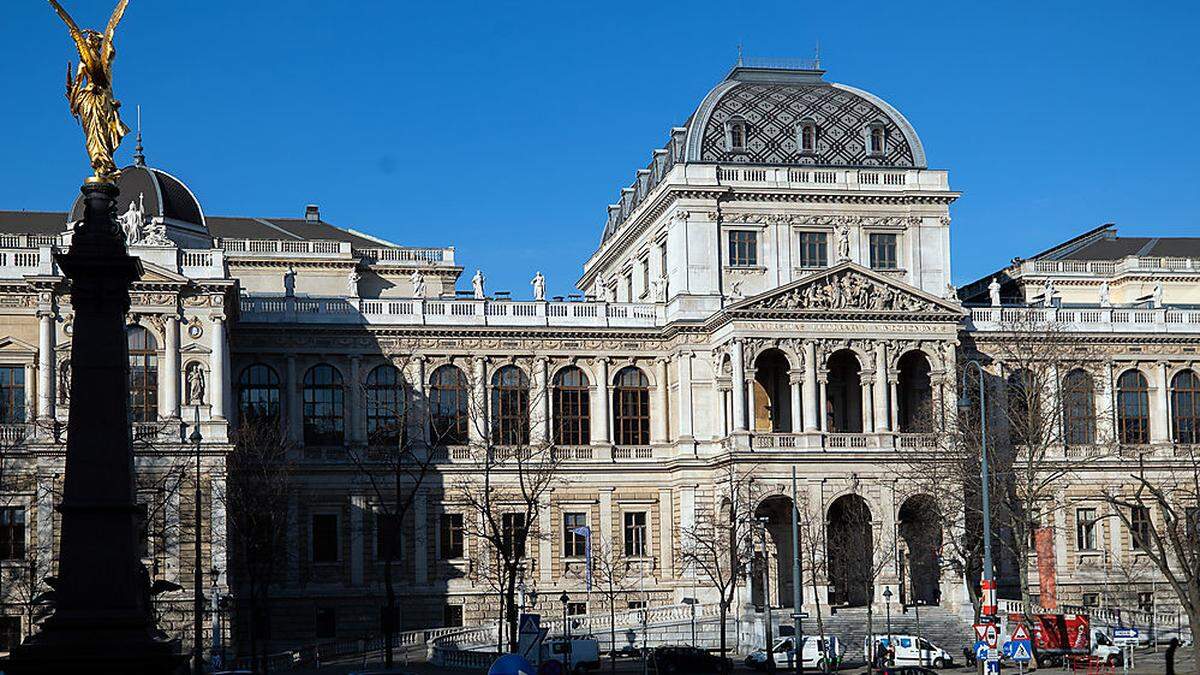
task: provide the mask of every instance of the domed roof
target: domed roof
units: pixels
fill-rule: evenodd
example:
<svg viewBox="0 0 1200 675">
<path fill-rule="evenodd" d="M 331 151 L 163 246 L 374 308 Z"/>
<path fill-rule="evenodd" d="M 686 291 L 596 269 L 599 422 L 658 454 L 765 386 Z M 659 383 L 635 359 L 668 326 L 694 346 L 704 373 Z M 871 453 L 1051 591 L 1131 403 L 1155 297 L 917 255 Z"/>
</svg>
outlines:
<svg viewBox="0 0 1200 675">
<path fill-rule="evenodd" d="M 189 188 L 180 180 L 164 171 L 138 163 L 124 168 L 115 182 L 120 192 L 117 201 L 117 212 L 124 212 L 129 203 L 141 200 L 146 218 L 162 218 L 166 223 L 192 230 L 207 231 L 204 214 L 198 201 Z M 69 216 L 69 223 L 83 219 L 83 207 L 82 196 L 77 196 Z"/>
<path fill-rule="evenodd" d="M 738 66 L 704 98 L 688 125 L 685 161 L 694 162 L 916 168 L 926 168 L 925 151 L 913 127 L 895 108 L 870 93 L 849 86 L 823 81 L 824 70 Z M 746 123 L 745 148 L 730 149 L 727 142 L 727 124 L 735 119 Z M 816 147 L 810 152 L 801 152 L 798 131 L 803 122 L 813 122 L 816 132 Z M 871 128 L 883 127 L 886 140 L 883 154 L 868 153 L 868 139 Z"/>
</svg>

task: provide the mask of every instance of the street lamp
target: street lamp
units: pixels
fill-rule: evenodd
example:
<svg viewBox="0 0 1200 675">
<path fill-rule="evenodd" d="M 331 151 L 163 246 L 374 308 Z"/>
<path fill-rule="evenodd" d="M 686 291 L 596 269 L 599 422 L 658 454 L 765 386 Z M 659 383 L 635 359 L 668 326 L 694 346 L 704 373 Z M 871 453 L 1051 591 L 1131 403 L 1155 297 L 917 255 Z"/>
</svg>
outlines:
<svg viewBox="0 0 1200 675">
<path fill-rule="evenodd" d="M 886 586 L 882 594 L 885 601 L 888 642 L 888 648 L 889 652 L 894 652 L 894 646 L 892 632 L 890 613 L 890 605 L 893 595 L 891 588 Z"/>
<path fill-rule="evenodd" d="M 981 458 L 982 510 L 984 554 L 981 589 L 982 593 L 981 612 L 985 622 L 995 621 L 995 583 L 993 574 L 990 508 L 990 492 L 989 465 L 987 451 L 986 384 L 984 369 L 977 360 L 972 359 L 967 362 L 966 366 L 974 366 L 978 376 L 980 394 L 979 400 Z M 966 390 L 967 368 L 964 367 L 960 383 L 961 394 L 958 403 L 959 410 L 966 411 L 972 406 Z"/>
<path fill-rule="evenodd" d="M 195 449 L 196 471 L 194 487 L 194 546 L 193 575 L 194 579 L 193 656 L 192 671 L 194 675 L 203 675 L 203 667 L 202 648 L 204 603 L 203 586 L 201 522 L 201 446 L 203 439 L 199 426 L 199 401 L 196 402 L 194 423 L 189 438 Z"/>
<path fill-rule="evenodd" d="M 563 616 L 565 636 L 564 655 L 565 660 L 563 669 L 569 673 L 572 669 L 571 646 L 572 648 L 570 625 L 568 617 L 568 608 L 569 596 L 565 591 L 560 595 L 559 599 L 563 609 Z"/>
</svg>

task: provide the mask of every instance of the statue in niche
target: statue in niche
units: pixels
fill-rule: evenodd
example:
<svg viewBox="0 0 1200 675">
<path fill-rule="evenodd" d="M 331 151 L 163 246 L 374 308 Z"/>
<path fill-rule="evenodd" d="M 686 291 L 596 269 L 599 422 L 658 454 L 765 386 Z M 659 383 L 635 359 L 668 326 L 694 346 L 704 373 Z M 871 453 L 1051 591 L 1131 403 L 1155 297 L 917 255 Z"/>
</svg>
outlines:
<svg viewBox="0 0 1200 675">
<path fill-rule="evenodd" d="M 424 298 L 426 294 L 426 284 L 423 274 L 418 270 L 414 270 L 410 275 L 410 281 L 412 292 L 412 296 L 416 298 Z"/>
<path fill-rule="evenodd" d="M 846 224 L 837 225 L 835 234 L 837 241 L 838 262 L 850 260 L 850 251 L 849 228 Z"/>
<path fill-rule="evenodd" d="M 534 300 L 539 301 L 543 301 L 545 298 L 545 278 L 539 270 L 530 282 L 533 288 Z"/>
<path fill-rule="evenodd" d="M 205 379 L 202 367 L 199 363 L 192 363 L 188 370 L 186 380 L 188 395 L 188 403 L 194 405 L 202 405 L 204 401 L 205 389 Z"/>
<path fill-rule="evenodd" d="M 660 277 L 652 281 L 652 287 L 653 297 L 655 302 L 666 302 L 667 279 L 664 277 Z"/>
<path fill-rule="evenodd" d="M 70 359 L 65 359 L 59 364 L 58 377 L 58 403 L 65 406 L 69 403 L 71 380 L 71 363 Z"/>
<path fill-rule="evenodd" d="M 1099 303 L 1100 307 L 1105 308 L 1111 307 L 1110 290 L 1109 283 L 1105 280 L 1101 285 L 1099 293 Z"/>
</svg>

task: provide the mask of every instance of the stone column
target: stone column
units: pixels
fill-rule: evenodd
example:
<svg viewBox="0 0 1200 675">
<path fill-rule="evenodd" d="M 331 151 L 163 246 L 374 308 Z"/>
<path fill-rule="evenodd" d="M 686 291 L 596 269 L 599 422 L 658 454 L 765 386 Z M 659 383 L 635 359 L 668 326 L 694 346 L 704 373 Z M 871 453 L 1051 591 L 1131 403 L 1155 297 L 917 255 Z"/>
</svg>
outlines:
<svg viewBox="0 0 1200 675">
<path fill-rule="evenodd" d="M 230 369 L 228 350 L 226 342 L 224 317 L 218 316 L 212 316 L 212 361 L 210 369 L 211 375 L 209 400 L 211 404 L 212 418 L 223 421 L 227 416 L 225 397 L 226 397 L 227 377 Z"/>
<path fill-rule="evenodd" d="M 223 472 L 213 471 L 210 475 L 210 488 L 208 494 L 210 502 L 210 558 L 212 567 L 219 571 L 218 586 L 225 586 L 227 582 L 228 566 L 227 543 L 227 517 L 226 502 L 221 490 L 212 488 L 217 485 L 224 484 L 227 478 Z"/>
<path fill-rule="evenodd" d="M 660 357 L 655 359 L 655 377 L 657 385 L 654 392 L 655 403 L 651 421 L 651 443 L 656 444 L 667 442 L 669 425 L 668 412 L 669 407 L 668 400 L 669 396 L 667 358 Z M 683 424 L 682 417 L 684 411 L 681 406 L 680 415 L 680 430 Z M 680 394 L 682 399 L 682 380 Z"/>
<path fill-rule="evenodd" d="M 535 443 L 549 443 L 551 439 L 550 428 L 551 412 L 550 414 L 551 398 L 548 379 L 548 358 L 540 356 L 533 360 L 534 390 L 531 397 L 530 408 L 531 440 Z"/>
<path fill-rule="evenodd" d="M 472 443 L 483 443 L 488 438 L 490 429 L 489 420 L 486 358 L 481 356 L 475 358 L 473 362 L 472 393 L 469 398 L 468 413 L 469 427 L 468 431 L 469 439 Z"/>
<path fill-rule="evenodd" d="M 874 409 L 875 431 L 881 432 L 897 430 L 890 423 L 889 405 L 895 407 L 897 402 L 893 399 L 889 401 L 889 395 L 890 385 L 888 376 L 886 346 L 885 342 L 881 341 L 876 343 L 875 364 L 876 377 L 874 389 Z"/>
<path fill-rule="evenodd" d="M 38 311 L 39 329 L 37 396 L 37 417 L 44 421 L 54 419 L 55 415 L 55 399 L 54 316 L 52 311 Z M 27 373 L 26 382 L 27 392 L 32 383 Z"/>
<path fill-rule="evenodd" d="M 672 503 L 672 494 L 670 488 L 659 488 L 658 493 L 659 521 L 659 557 L 661 573 L 660 578 L 665 579 L 674 578 L 675 572 L 674 541 L 673 537 L 675 516 Z"/>
<path fill-rule="evenodd" d="M 349 440 L 353 445 L 366 442 L 364 411 L 365 401 L 361 371 L 361 355 L 351 355 L 349 359 L 350 363 L 349 389 L 347 397 L 350 409 L 348 414 L 349 428 Z"/>
<path fill-rule="evenodd" d="M 364 543 L 367 538 L 365 512 L 367 508 L 366 498 L 362 495 L 351 495 L 350 500 L 349 526 L 350 544 L 349 568 L 351 586 L 361 586 L 364 578 Z M 377 511 L 375 527 L 379 525 Z"/>
<path fill-rule="evenodd" d="M 1169 443 L 1173 436 L 1170 423 L 1169 384 L 1167 373 L 1168 365 L 1165 361 L 1157 363 L 1153 371 L 1156 382 L 1150 403 L 1152 421 L 1151 419 L 1150 439 L 1152 443 Z"/>
<path fill-rule="evenodd" d="M 746 377 L 744 363 L 743 345 L 741 339 L 734 339 L 731 357 L 732 363 L 733 415 L 734 419 L 734 432 L 747 432 L 746 385 Z"/>
<path fill-rule="evenodd" d="M 593 442 L 599 444 L 608 444 L 610 441 L 608 367 L 609 357 L 598 357 L 594 362 L 597 382 L 595 388 L 596 394 L 593 403 L 594 419 L 592 431 Z"/>
<path fill-rule="evenodd" d="M 889 415 L 890 423 L 893 430 L 898 429 L 898 407 L 895 403 L 898 399 L 898 373 L 890 369 L 887 373 L 888 386 L 890 393 L 890 399 L 893 404 L 890 406 Z"/>
<path fill-rule="evenodd" d="M 164 317 L 165 345 L 165 361 L 163 370 L 164 376 L 163 380 L 164 394 L 161 400 L 160 415 L 168 419 L 178 419 L 180 415 L 180 394 L 182 387 L 181 379 L 179 320 L 177 315 L 171 314 Z M 212 386 L 215 392 L 217 379 L 213 378 Z"/>
<path fill-rule="evenodd" d="M 1116 423 L 1113 386 L 1113 364 L 1110 360 L 1105 362 L 1098 375 L 1095 416 L 1096 424 L 1096 443 L 1104 443 L 1110 439 L 1114 441 L 1119 441 Z"/>
<path fill-rule="evenodd" d="M 697 484 L 680 485 L 678 522 L 681 533 L 680 546 L 687 546 L 691 543 L 689 538 L 695 527 L 695 518 L 696 492 Z M 686 577 L 690 578 L 695 576 L 694 566 L 689 565 L 686 569 L 682 570 Z"/>
<path fill-rule="evenodd" d="M 611 547 L 616 552 L 618 543 L 613 540 L 613 493 L 615 488 L 611 486 L 601 486 L 599 490 L 599 541 L 602 545 Z M 594 547 L 596 542 L 592 542 Z"/>
<path fill-rule="evenodd" d="M 677 359 L 679 384 L 679 437 L 683 440 L 690 440 L 694 437 L 693 422 L 692 362 L 694 354 L 690 352 L 682 352 Z"/>
<path fill-rule="evenodd" d="M 286 418 L 286 427 L 292 440 L 296 443 L 303 444 L 303 432 L 299 385 L 297 370 L 296 357 L 289 353 L 286 358 L 285 394 Z"/>
<path fill-rule="evenodd" d="M 804 378 L 804 370 L 791 369 L 789 372 L 791 428 L 792 433 L 798 433 L 801 429 L 806 427 L 807 423 L 803 416 L 802 410 L 804 406 L 802 402 L 802 395 L 807 396 L 802 387 L 802 383 Z"/>
<path fill-rule="evenodd" d="M 819 390 L 819 410 L 818 414 L 819 422 L 819 428 L 821 432 L 829 432 L 828 397 L 827 387 L 828 373 L 824 371 L 818 374 Z"/>
<path fill-rule="evenodd" d="M 429 407 L 427 398 L 426 377 L 425 369 L 426 357 L 422 355 L 414 355 L 408 365 L 410 375 L 407 379 L 411 394 L 410 407 L 407 413 L 408 417 L 407 424 L 412 439 L 418 443 L 428 443 L 429 421 Z"/>
<path fill-rule="evenodd" d="M 38 374 L 37 366 L 31 362 L 24 364 L 23 368 L 24 418 L 26 422 L 32 421 L 38 412 L 36 408 L 38 403 L 40 403 L 39 397 L 40 393 L 40 382 L 35 389 L 35 384 Z"/>
<path fill-rule="evenodd" d="M 878 379 L 875 374 L 868 372 L 863 374 L 860 389 L 861 398 L 862 402 L 861 407 L 862 429 L 863 433 L 873 433 L 875 430 L 874 426 L 873 395 L 875 384 Z"/>
<path fill-rule="evenodd" d="M 428 534 L 428 501 L 427 494 L 423 491 L 418 491 L 414 498 L 412 506 L 414 522 L 413 550 L 414 560 L 414 582 L 419 585 L 428 583 L 428 557 L 430 549 Z"/>
<path fill-rule="evenodd" d="M 804 356 L 803 386 L 802 390 L 804 407 L 803 416 L 803 428 L 807 433 L 823 429 L 824 425 L 821 421 L 824 417 L 823 413 L 818 413 L 818 398 L 817 371 L 815 343 L 811 341 L 806 341 L 803 346 Z M 821 404 L 823 411 L 823 400 Z"/>
<path fill-rule="evenodd" d="M 547 502 L 540 507 L 538 513 L 538 529 L 541 534 L 538 544 L 538 574 L 539 582 L 543 588 L 547 588 L 552 582 L 553 577 L 552 573 L 553 569 L 552 543 L 555 532 L 553 531 L 551 507 L 548 493 L 546 497 Z"/>
</svg>

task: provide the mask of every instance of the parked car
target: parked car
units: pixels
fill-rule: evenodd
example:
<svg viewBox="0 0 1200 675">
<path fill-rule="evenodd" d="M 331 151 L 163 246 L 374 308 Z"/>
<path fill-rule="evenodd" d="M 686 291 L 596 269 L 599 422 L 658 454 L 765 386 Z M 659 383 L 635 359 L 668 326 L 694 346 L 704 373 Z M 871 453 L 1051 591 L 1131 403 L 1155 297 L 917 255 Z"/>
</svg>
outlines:
<svg viewBox="0 0 1200 675">
<path fill-rule="evenodd" d="M 803 639 L 802 652 L 803 665 L 807 668 L 814 668 L 821 671 L 834 670 L 844 655 L 845 648 L 836 637 L 821 637 L 805 635 Z M 784 637 L 776 641 L 772 651 L 777 666 L 784 666 L 795 661 L 794 641 L 792 637 Z M 746 665 L 757 670 L 767 668 L 767 651 L 759 649 L 750 654 L 745 661 Z"/>
<path fill-rule="evenodd" d="M 931 667 L 935 669 L 941 669 L 953 664 L 953 659 L 950 654 L 940 647 L 919 636 L 899 634 L 867 636 L 864 640 L 864 657 L 867 662 L 873 661 L 875 649 L 884 649 L 892 653 L 887 665 L 891 667 L 906 666 Z"/>
<path fill-rule="evenodd" d="M 652 661 L 656 673 L 681 675 L 688 674 L 726 673 L 732 671 L 733 664 L 731 659 L 721 657 L 699 648 L 688 646 L 662 646 L 654 649 L 652 656 Z"/>
<path fill-rule="evenodd" d="M 887 667 L 880 669 L 874 671 L 874 675 L 938 675 L 937 671 L 927 667 L 917 666 L 898 666 L 896 667 Z"/>
<path fill-rule="evenodd" d="M 568 673 L 581 673 L 600 668 L 599 643 L 596 638 L 589 636 L 583 636 L 567 638 L 561 636 L 548 638 L 542 643 L 541 652 L 541 662 L 557 661 L 563 664 L 564 671 Z"/>
<path fill-rule="evenodd" d="M 610 651 L 609 656 L 612 658 L 641 658 L 643 654 L 643 648 L 635 645 L 625 644 L 618 649 Z M 647 653 L 651 651 L 647 649 Z"/>
</svg>

